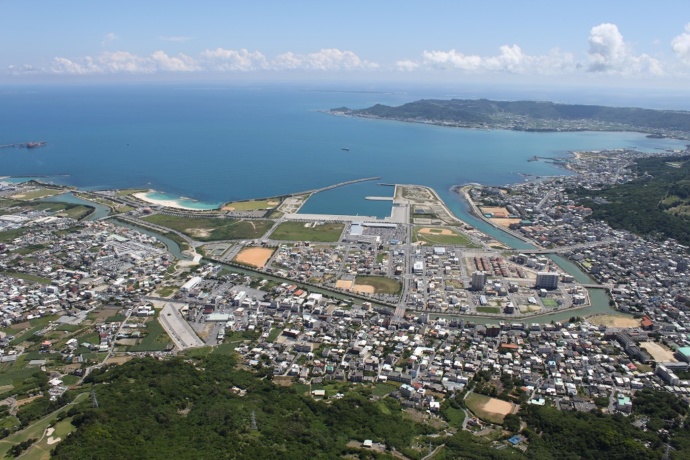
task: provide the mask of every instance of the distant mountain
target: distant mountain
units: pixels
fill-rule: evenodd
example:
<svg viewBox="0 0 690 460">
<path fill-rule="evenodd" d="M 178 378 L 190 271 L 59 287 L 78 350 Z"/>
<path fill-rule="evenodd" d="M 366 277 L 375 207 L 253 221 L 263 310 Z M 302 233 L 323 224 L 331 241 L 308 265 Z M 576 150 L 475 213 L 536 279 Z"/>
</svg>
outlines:
<svg viewBox="0 0 690 460">
<path fill-rule="evenodd" d="M 575 105 L 533 101 L 494 101 L 486 99 L 472 100 L 441 100 L 425 99 L 394 107 L 379 104 L 365 109 L 351 109 L 344 107 L 330 110 L 331 114 L 397 120 L 401 121 L 475 128 L 504 129 L 527 131 L 581 131 L 586 130 L 609 131 L 634 131 L 648 133 L 659 136 L 690 137 L 690 112 L 680 111 L 612 107 L 589 105 Z"/>
</svg>

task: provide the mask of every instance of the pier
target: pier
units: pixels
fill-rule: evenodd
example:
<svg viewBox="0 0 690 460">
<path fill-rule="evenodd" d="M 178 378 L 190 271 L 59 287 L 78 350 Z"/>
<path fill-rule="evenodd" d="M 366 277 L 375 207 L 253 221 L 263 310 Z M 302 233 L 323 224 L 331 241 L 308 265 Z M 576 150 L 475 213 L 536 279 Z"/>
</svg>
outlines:
<svg viewBox="0 0 690 460">
<path fill-rule="evenodd" d="M 377 201 L 393 201 L 394 199 L 394 197 L 390 197 L 374 196 L 369 196 L 365 197 L 366 200 Z"/>
<path fill-rule="evenodd" d="M 381 177 L 371 177 L 369 178 L 365 178 L 352 180 L 339 183 L 328 186 L 322 188 L 310 190 L 303 192 L 290 194 L 290 196 L 300 195 L 305 194 L 311 194 L 318 193 L 344 186 L 362 182 L 377 180 L 381 179 Z"/>
</svg>

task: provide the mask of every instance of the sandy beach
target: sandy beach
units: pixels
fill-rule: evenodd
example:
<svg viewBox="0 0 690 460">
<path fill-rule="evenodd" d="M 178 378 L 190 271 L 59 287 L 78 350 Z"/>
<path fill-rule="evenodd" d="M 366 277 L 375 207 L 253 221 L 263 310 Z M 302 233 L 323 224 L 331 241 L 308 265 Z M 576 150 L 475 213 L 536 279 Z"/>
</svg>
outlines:
<svg viewBox="0 0 690 460">
<path fill-rule="evenodd" d="M 156 191 L 150 190 L 146 192 L 134 193 L 132 196 L 142 201 L 152 204 L 152 205 L 168 207 L 178 209 L 186 210 L 199 211 L 199 209 L 192 208 L 183 206 L 179 204 L 176 200 L 160 200 L 149 198 L 148 194 Z"/>
</svg>

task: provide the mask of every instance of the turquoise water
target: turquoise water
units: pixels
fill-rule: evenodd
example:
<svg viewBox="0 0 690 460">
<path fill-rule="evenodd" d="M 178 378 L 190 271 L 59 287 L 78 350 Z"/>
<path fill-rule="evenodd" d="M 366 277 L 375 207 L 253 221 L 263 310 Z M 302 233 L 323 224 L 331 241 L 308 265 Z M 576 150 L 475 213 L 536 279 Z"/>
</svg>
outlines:
<svg viewBox="0 0 690 460">
<path fill-rule="evenodd" d="M 379 103 L 396 105 L 421 98 L 446 97 L 432 89 L 417 89 L 405 93 L 308 91 L 295 87 L 183 86 L 139 86 L 108 86 L 7 88 L 0 92 L 0 144 L 42 140 L 49 143 L 44 149 L 0 149 L 0 175 L 23 176 L 54 176 L 51 181 L 87 189 L 124 188 L 152 188 L 166 198 L 188 197 L 194 206 L 214 205 L 226 201 L 286 194 L 359 178 L 379 176 L 384 183 L 416 183 L 434 187 L 455 213 L 481 228 L 483 224 L 467 215 L 464 203 L 448 190 L 452 185 L 470 182 L 498 185 L 523 181 L 517 173 L 556 175 L 567 173 L 545 162 L 526 162 L 532 156 L 564 156 L 571 150 L 635 147 L 649 150 L 682 147 L 684 142 L 652 139 L 633 133 L 531 133 L 456 129 L 425 125 L 330 116 L 317 111 L 341 106 L 366 107 Z M 390 203 L 363 200 L 365 196 L 386 194 L 375 182 L 358 184 L 317 195 L 308 202 L 303 212 L 326 212 L 336 214 L 389 215 Z"/>
</svg>

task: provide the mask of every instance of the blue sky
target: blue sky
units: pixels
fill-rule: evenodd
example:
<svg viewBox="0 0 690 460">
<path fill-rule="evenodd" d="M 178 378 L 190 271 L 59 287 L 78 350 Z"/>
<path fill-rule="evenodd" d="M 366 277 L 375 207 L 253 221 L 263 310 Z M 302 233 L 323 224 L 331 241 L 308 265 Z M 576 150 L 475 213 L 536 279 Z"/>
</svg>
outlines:
<svg viewBox="0 0 690 460">
<path fill-rule="evenodd" d="M 55 81 L 158 79 L 351 79 L 378 81 L 429 81 L 527 83 L 688 88 L 690 81 L 690 1 L 667 0 L 656 6 L 650 1 L 581 1 L 573 2 L 533 1 L 518 2 L 500 1 L 271 1 L 244 2 L 224 1 L 185 2 L 175 1 L 78 1 L 60 2 L 28 0 L 14 1 L 0 0 L 0 44 L 0 82 Z"/>
</svg>

